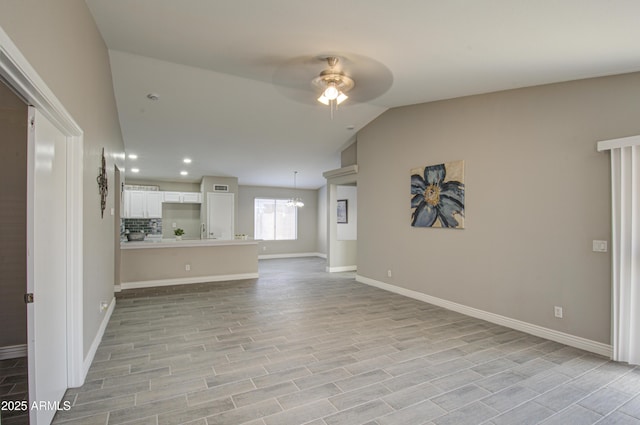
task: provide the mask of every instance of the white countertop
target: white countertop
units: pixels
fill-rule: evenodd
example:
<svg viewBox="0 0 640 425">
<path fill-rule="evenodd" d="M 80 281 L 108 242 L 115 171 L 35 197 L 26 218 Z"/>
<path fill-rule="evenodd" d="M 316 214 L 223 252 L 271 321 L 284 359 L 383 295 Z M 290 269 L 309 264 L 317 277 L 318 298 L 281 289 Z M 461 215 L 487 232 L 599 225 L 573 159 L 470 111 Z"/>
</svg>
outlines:
<svg viewBox="0 0 640 425">
<path fill-rule="evenodd" d="M 174 239 L 159 239 L 153 238 L 142 241 L 125 241 L 120 243 L 121 249 L 138 249 L 161 248 L 176 248 L 195 247 L 218 246 L 241 245 L 254 245 L 258 243 L 258 241 L 251 239 L 235 239 L 231 240 L 215 239 L 188 239 L 178 241 Z"/>
</svg>

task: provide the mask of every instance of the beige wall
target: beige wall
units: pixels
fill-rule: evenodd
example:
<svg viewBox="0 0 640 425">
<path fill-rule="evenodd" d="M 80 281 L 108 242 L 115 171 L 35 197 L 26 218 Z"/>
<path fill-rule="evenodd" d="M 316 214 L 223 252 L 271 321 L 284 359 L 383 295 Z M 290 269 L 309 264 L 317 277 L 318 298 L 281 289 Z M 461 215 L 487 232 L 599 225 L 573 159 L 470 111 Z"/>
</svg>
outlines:
<svg viewBox="0 0 640 425">
<path fill-rule="evenodd" d="M 238 219 L 236 223 L 236 232 L 254 236 L 254 202 L 255 198 L 287 199 L 297 196 L 302 198 L 305 206 L 298 209 L 298 239 L 294 241 L 265 241 L 260 243 L 259 250 L 260 255 L 315 253 L 317 249 L 318 208 L 317 204 L 318 190 L 299 189 L 253 186 L 240 186 L 238 193 Z"/>
<path fill-rule="evenodd" d="M 78 124 L 84 132 L 83 243 L 84 350 L 86 355 L 104 317 L 99 308 L 101 301 L 109 302 L 113 297 L 114 267 L 114 217 L 108 213 L 114 205 L 114 193 L 120 193 L 110 185 L 104 219 L 100 215 L 100 197 L 96 183 L 97 170 L 100 164 L 101 151 L 104 146 L 107 162 L 108 178 L 111 185 L 114 180 L 114 162 L 123 169 L 124 148 L 117 113 L 107 49 L 83 0 L 72 0 L 45 2 L 37 0 L 0 1 L 0 25 Z"/>
<path fill-rule="evenodd" d="M 341 167 L 346 167 L 357 164 L 357 141 L 354 141 L 351 145 L 344 149 L 341 153 Z"/>
<path fill-rule="evenodd" d="M 258 274 L 257 245 L 253 244 L 197 247 L 165 248 L 133 249 L 122 249 L 122 283 L 153 281 L 171 279 L 186 279 L 207 276 L 225 276 L 237 274 Z M 186 264 L 190 264 L 190 271 L 185 270 Z"/>
<path fill-rule="evenodd" d="M 490 312 L 604 343 L 610 343 L 610 253 L 592 253 L 592 239 L 611 240 L 609 154 L 596 152 L 596 141 L 640 134 L 640 73 L 508 91 L 393 109 L 386 112 L 360 132 L 358 138 L 358 200 L 360 209 L 358 233 L 358 273 L 363 276 Z M 466 230 L 414 228 L 410 227 L 410 169 L 452 160 L 465 160 L 466 198 Z M 563 306 L 565 319 L 554 319 L 553 306 Z M 393 269 L 393 278 L 387 278 L 387 269 Z"/>
<path fill-rule="evenodd" d="M 316 252 L 325 255 L 327 254 L 327 239 L 328 235 L 327 222 L 327 184 L 318 189 L 317 202 L 317 215 L 318 219 L 317 224 L 317 235 Z"/>
<path fill-rule="evenodd" d="M 23 299 L 26 289 L 26 247 L 27 185 L 27 105 L 0 81 L 0 183 L 0 236 L 0 307 L 0 321 L 3 325 L 0 335 L 0 347 L 27 344 L 26 309 Z"/>
</svg>

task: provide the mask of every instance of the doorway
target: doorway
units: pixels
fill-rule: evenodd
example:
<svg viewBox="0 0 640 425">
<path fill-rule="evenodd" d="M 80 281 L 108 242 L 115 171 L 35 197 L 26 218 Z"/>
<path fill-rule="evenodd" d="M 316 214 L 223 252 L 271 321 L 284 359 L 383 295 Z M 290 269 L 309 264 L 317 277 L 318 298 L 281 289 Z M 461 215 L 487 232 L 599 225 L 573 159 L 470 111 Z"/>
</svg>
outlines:
<svg viewBox="0 0 640 425">
<path fill-rule="evenodd" d="M 323 173 L 327 181 L 327 272 L 336 272 L 353 271 L 357 270 L 357 173 L 358 169 L 357 164 Z"/>
<path fill-rule="evenodd" d="M 3 236 L 0 240 L 0 323 L 4 324 L 0 332 L 0 393 L 3 399 L 19 402 L 28 401 L 27 344 L 27 309 L 23 298 L 27 288 L 27 263 L 26 259 L 27 241 L 27 128 L 28 108 L 26 103 L 0 80 L 0 132 L 2 139 L 0 146 L 0 187 L 0 232 Z M 28 411 L 18 410 L 0 412 L 6 422 L 11 417 L 11 423 L 28 424 Z"/>
</svg>

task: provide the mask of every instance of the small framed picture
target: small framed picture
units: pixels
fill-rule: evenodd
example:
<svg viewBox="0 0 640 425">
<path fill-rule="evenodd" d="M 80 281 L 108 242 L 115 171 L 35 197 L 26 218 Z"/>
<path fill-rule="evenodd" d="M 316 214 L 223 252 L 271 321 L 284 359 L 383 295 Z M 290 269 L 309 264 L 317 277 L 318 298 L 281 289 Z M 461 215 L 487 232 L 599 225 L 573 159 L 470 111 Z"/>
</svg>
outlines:
<svg viewBox="0 0 640 425">
<path fill-rule="evenodd" d="M 337 200 L 337 223 L 340 224 L 348 223 L 348 201 L 347 199 Z"/>
</svg>

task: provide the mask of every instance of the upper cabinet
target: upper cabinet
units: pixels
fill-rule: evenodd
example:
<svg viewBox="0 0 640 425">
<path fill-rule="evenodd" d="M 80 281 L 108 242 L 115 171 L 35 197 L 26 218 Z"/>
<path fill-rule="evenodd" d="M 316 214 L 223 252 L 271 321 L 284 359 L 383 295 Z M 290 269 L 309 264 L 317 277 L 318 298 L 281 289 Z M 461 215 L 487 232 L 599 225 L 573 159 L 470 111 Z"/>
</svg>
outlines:
<svg viewBox="0 0 640 425">
<path fill-rule="evenodd" d="M 201 192 L 183 192 L 161 191 L 133 190 L 124 190 L 124 209 L 123 218 L 162 218 L 162 203 L 190 203 L 197 204 L 201 203 Z"/>
<path fill-rule="evenodd" d="M 124 213 L 123 218 L 162 218 L 162 201 L 163 199 L 162 192 L 157 191 L 125 190 L 124 195 Z"/>
<path fill-rule="evenodd" d="M 163 191 L 163 202 L 170 203 L 201 203 L 201 192 L 181 192 Z"/>
</svg>

